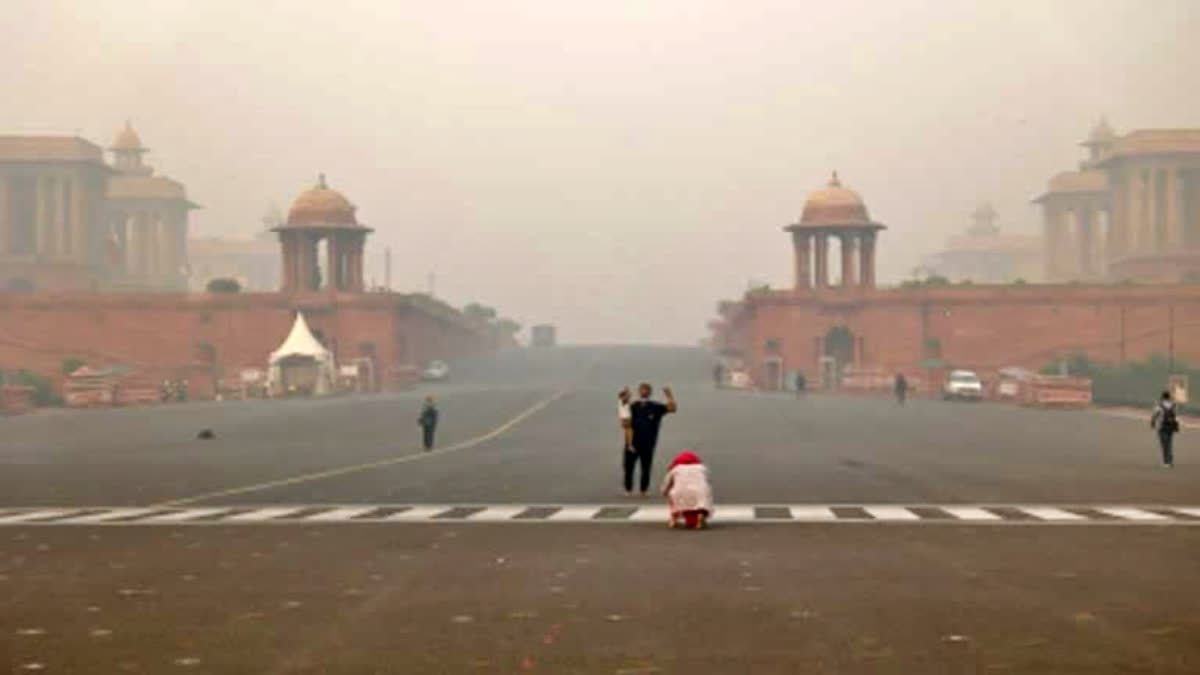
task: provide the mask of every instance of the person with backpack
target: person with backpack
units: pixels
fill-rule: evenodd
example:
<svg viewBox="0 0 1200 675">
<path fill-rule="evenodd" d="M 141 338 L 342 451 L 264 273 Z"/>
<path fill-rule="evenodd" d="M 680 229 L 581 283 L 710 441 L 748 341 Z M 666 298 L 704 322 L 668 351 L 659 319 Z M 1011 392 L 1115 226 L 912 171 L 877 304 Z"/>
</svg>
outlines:
<svg viewBox="0 0 1200 675">
<path fill-rule="evenodd" d="M 1177 409 L 1169 391 L 1164 391 L 1159 402 L 1155 407 L 1150 423 L 1151 427 L 1157 430 L 1162 454 L 1162 463 L 1165 468 L 1172 468 L 1174 464 L 1173 451 L 1173 438 L 1180 428 L 1177 416 Z"/>
</svg>

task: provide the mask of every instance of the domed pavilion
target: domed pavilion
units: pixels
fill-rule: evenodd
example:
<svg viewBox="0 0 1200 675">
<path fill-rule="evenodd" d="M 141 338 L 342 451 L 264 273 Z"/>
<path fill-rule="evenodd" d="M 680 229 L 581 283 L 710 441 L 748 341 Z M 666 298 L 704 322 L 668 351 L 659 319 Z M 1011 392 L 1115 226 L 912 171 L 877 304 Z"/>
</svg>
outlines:
<svg viewBox="0 0 1200 675">
<path fill-rule="evenodd" d="M 875 235 L 886 227 L 871 220 L 864 202 L 856 192 L 844 187 L 835 171 L 827 185 L 809 194 L 799 221 L 784 228 L 792 234 L 795 253 L 795 289 L 824 288 L 830 287 L 829 260 L 829 244 L 831 238 L 837 238 L 841 245 L 842 288 L 873 288 L 875 284 Z"/>
<path fill-rule="evenodd" d="M 327 290 L 333 292 L 360 292 L 364 291 L 363 274 L 363 253 L 366 236 L 373 230 L 359 223 L 356 217 L 356 207 L 343 194 L 327 185 L 324 174 L 321 174 L 316 185 L 298 196 L 290 208 L 286 222 L 273 229 L 280 238 L 283 260 L 282 291 L 288 293 Z M 322 240 L 326 241 L 327 261 L 323 272 L 319 260 L 319 245 Z"/>
</svg>

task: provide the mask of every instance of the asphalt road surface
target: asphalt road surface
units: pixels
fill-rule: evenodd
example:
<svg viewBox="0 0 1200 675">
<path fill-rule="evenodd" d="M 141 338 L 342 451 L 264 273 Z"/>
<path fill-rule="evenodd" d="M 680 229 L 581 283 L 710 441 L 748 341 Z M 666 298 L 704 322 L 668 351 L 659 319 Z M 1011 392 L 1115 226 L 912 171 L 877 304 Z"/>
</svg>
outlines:
<svg viewBox="0 0 1200 675">
<path fill-rule="evenodd" d="M 1046 412 L 995 405 L 810 396 L 805 398 L 712 391 L 708 356 L 695 350 L 659 348 L 582 348 L 508 354 L 499 361 L 457 365 L 452 381 L 401 394 L 321 400 L 193 404 L 105 412 L 52 412 L 0 420 L 0 658 L 14 673 L 513 673 L 1200 673 L 1200 601 L 1200 459 L 1186 430 L 1179 440 L 1175 470 L 1158 467 L 1154 439 L 1143 421 L 1090 412 Z M 675 384 L 681 411 L 664 422 L 654 483 L 674 452 L 695 449 L 712 470 L 719 510 L 707 532 L 670 532 L 657 514 L 659 499 L 626 499 L 619 485 L 620 437 L 615 418 L 615 389 L 642 381 Z M 420 453 L 415 418 L 423 394 L 437 395 L 443 419 L 435 452 Z M 194 438 L 203 427 L 215 431 L 213 441 Z"/>
</svg>

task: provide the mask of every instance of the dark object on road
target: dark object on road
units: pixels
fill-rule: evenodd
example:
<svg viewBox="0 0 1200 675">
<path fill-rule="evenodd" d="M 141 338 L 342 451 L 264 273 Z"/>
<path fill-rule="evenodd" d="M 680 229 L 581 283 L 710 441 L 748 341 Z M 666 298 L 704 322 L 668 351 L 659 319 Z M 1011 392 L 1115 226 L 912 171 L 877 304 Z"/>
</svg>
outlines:
<svg viewBox="0 0 1200 675">
<path fill-rule="evenodd" d="M 1161 449 L 1163 466 L 1169 468 L 1173 467 L 1173 436 L 1179 432 L 1180 426 L 1177 416 L 1177 409 L 1169 391 L 1164 391 L 1159 402 L 1155 407 L 1150 423 L 1151 427 L 1157 430 Z"/>
<path fill-rule="evenodd" d="M 795 380 L 794 385 L 797 396 L 803 395 L 806 391 L 807 385 L 806 377 L 802 371 L 798 371 L 795 376 Z"/>
<path fill-rule="evenodd" d="M 418 420 L 418 424 L 422 430 L 422 441 L 424 450 L 427 451 L 431 450 L 434 444 L 436 428 L 438 423 L 439 413 L 435 405 L 433 396 L 427 396 L 424 403 Z"/>
<path fill-rule="evenodd" d="M 652 389 L 651 385 L 644 383 L 638 387 L 640 399 L 631 403 L 630 408 L 633 452 L 625 452 L 623 458 L 624 486 L 627 493 L 632 492 L 635 465 L 641 465 L 640 490 L 644 496 L 649 489 L 651 468 L 661 422 L 664 415 L 678 411 L 671 387 L 664 387 L 663 391 L 667 400 L 666 404 L 651 400 Z"/>
<path fill-rule="evenodd" d="M 905 403 L 909 386 L 906 378 L 902 373 L 898 373 L 895 377 L 894 386 L 894 392 L 898 403 L 902 405 Z"/>
<path fill-rule="evenodd" d="M 214 432 L 210 429 L 204 429 L 197 433 L 197 439 L 202 440 L 210 440 L 215 438 Z"/>
</svg>

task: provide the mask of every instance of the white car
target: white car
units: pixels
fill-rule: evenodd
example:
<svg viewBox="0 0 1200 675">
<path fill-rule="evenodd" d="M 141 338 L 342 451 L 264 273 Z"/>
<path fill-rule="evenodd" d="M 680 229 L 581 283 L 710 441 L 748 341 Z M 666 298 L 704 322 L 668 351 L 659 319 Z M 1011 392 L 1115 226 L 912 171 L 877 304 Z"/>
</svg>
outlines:
<svg viewBox="0 0 1200 675">
<path fill-rule="evenodd" d="M 422 379 L 429 381 L 439 381 L 446 380 L 449 375 L 449 366 L 444 361 L 438 360 L 434 360 L 428 364 L 422 374 Z"/>
<path fill-rule="evenodd" d="M 951 371 L 943 389 L 943 398 L 947 400 L 967 400 L 978 401 L 983 399 L 983 384 L 975 372 L 967 370 L 955 370 Z"/>
</svg>

